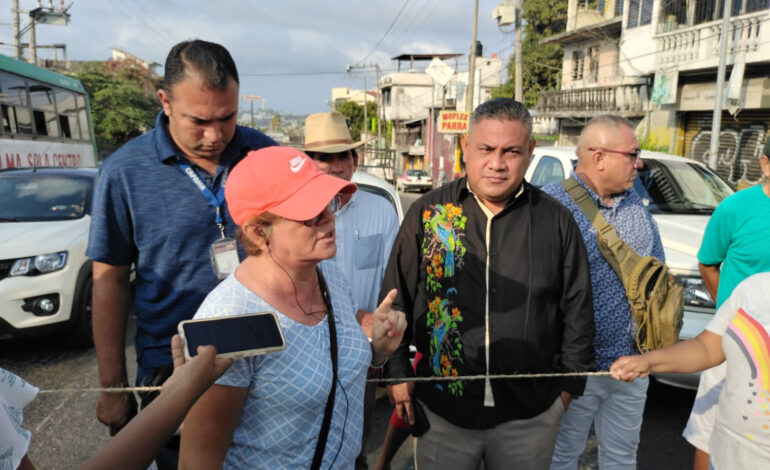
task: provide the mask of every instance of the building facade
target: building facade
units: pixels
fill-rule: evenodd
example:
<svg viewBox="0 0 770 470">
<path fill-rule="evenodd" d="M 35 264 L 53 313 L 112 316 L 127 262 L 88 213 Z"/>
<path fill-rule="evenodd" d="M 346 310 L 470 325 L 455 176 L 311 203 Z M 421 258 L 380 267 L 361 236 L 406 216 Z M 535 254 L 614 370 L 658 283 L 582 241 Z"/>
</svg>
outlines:
<svg viewBox="0 0 770 470">
<path fill-rule="evenodd" d="M 468 70 L 461 70 L 459 63 L 461 54 L 405 54 L 394 58 L 399 63 L 398 72 L 387 74 L 380 79 L 379 88 L 381 93 L 384 118 L 388 123 L 390 146 L 396 153 L 396 174 L 413 167 L 430 172 L 434 181 L 451 181 L 459 154 L 459 133 L 441 133 L 437 123 L 440 110 L 465 110 L 469 95 L 466 91 L 468 84 Z M 474 106 L 491 98 L 492 89 L 501 86 L 503 63 L 494 53 L 491 57 L 482 57 L 480 45 L 475 60 L 475 70 L 473 98 Z M 431 61 L 427 67 L 416 69 L 413 63 Z M 401 64 L 409 61 L 409 70 L 401 72 Z M 432 69 L 442 70 L 441 75 L 433 73 Z"/>
<path fill-rule="evenodd" d="M 639 137 L 645 147 L 682 155 L 704 162 L 708 161 L 722 30 L 724 0 L 569 0 L 567 30 L 543 41 L 561 44 L 564 50 L 561 90 L 541 93 L 537 108 L 538 118 L 557 120 L 560 145 L 574 144 L 584 123 L 595 115 L 608 112 L 623 115 L 636 124 Z M 739 187 L 757 184 L 761 176 L 757 159 L 770 125 L 770 0 L 733 0 L 727 33 L 727 53 L 724 97 L 718 156 L 717 173 Z"/>
</svg>

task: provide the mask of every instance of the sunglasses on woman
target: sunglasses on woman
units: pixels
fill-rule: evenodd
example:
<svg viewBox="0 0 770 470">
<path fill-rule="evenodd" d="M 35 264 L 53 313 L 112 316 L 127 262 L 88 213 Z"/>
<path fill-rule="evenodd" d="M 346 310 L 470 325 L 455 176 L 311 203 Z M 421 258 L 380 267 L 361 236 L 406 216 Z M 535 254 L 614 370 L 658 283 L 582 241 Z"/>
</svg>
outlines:
<svg viewBox="0 0 770 470">
<path fill-rule="evenodd" d="M 334 196 L 327 206 L 320 213 L 314 217 L 310 219 L 301 222 L 308 227 L 313 227 L 318 225 L 323 217 L 327 207 L 333 214 L 339 208 L 340 204 L 340 194 Z"/>
</svg>

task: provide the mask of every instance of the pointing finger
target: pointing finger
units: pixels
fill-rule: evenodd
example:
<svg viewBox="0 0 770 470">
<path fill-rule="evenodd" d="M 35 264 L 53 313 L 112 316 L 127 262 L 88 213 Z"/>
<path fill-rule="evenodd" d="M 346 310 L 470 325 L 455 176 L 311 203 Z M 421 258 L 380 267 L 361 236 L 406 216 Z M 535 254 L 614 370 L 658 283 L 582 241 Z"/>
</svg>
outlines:
<svg viewBox="0 0 770 470">
<path fill-rule="evenodd" d="M 391 289 L 378 307 L 376 312 L 382 313 L 386 313 L 390 311 L 393 303 L 397 295 L 397 289 Z"/>
</svg>

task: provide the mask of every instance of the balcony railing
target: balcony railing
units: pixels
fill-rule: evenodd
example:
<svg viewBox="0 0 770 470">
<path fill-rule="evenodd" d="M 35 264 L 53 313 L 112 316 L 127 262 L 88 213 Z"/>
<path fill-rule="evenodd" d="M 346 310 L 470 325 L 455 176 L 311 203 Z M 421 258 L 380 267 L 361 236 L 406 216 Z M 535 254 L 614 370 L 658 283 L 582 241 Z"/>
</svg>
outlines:
<svg viewBox="0 0 770 470">
<path fill-rule="evenodd" d="M 609 86 L 556 91 L 547 91 L 539 93 L 539 101 L 536 109 L 542 116 L 559 117 L 592 117 L 601 113 L 613 113 L 625 116 L 636 116 L 644 114 L 647 108 L 648 98 L 646 84 L 627 85 Z"/>
<path fill-rule="evenodd" d="M 656 61 L 658 66 L 665 66 L 678 65 L 680 70 L 689 68 L 686 64 L 692 64 L 693 68 L 717 66 L 722 30 L 722 21 L 718 20 L 693 26 L 685 27 L 657 34 L 658 50 Z M 767 60 L 758 56 L 761 42 L 761 23 L 767 23 L 768 9 L 731 18 L 728 34 L 728 56 L 732 56 L 742 53 L 747 54 L 747 61 L 750 62 L 752 53 L 757 56 L 757 60 Z"/>
</svg>

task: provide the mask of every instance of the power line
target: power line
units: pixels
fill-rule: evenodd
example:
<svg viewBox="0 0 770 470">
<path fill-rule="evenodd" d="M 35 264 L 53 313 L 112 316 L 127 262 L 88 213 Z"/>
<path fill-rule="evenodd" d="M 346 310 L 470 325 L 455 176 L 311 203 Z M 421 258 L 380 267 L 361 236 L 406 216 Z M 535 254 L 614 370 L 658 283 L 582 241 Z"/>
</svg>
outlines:
<svg viewBox="0 0 770 470">
<path fill-rule="evenodd" d="M 173 39 L 165 29 L 157 27 L 155 23 L 153 23 L 146 19 L 141 18 L 126 4 L 133 4 L 133 2 L 124 2 L 121 0 L 113 1 L 115 0 L 108 0 L 109 3 L 114 6 L 115 9 L 120 9 L 128 20 L 135 25 L 139 31 L 149 29 L 158 36 L 164 36 L 173 41 Z"/>
<path fill-rule="evenodd" d="M 241 73 L 240 75 L 246 77 L 279 77 L 337 75 L 341 78 L 352 75 L 371 74 L 369 71 L 357 71 L 343 72 L 335 70 L 333 71 L 312 71 L 290 72 L 254 73 Z M 610 67 L 660 53 L 657 49 L 656 50 L 630 57 L 619 58 L 613 62 L 600 64 L 599 67 Z M 397 68 L 381 68 L 381 72 L 388 73 L 397 72 Z M 717 37 L 719 32 L 709 35 L 701 36 L 700 40 L 706 40 L 713 37 Z M 458 66 L 467 65 L 467 58 L 463 56 L 462 60 L 458 60 Z M 770 44 L 770 40 L 756 44 L 757 48 Z M 531 64 L 532 59 L 526 56 L 523 58 Z M 512 45 L 503 49 L 503 51 L 513 47 Z M 764 23 L 769 20 L 764 19 L 759 22 Z M 501 56 L 500 58 L 503 62 L 503 66 L 505 66 L 505 62 Z M 562 67 L 557 70 L 562 70 Z"/>
<path fill-rule="evenodd" d="M 400 17 L 405 8 L 409 3 L 410 0 L 405 0 L 405 1 L 398 13 L 387 29 L 383 35 L 370 52 L 362 59 L 357 62 L 364 63 L 372 55 L 382 42 L 389 33 Z"/>
<path fill-rule="evenodd" d="M 401 28 L 402 33 L 394 36 L 399 39 L 398 44 L 392 35 L 385 43 L 390 43 L 390 49 L 393 51 L 401 49 L 403 52 L 403 45 L 409 41 L 424 22 L 432 15 L 433 11 L 428 15 L 424 15 L 424 12 L 431 3 L 430 1 L 424 0 L 421 4 L 421 9 L 408 15 L 409 21 Z M 434 5 L 434 10 L 438 6 L 439 2 Z M 415 25 L 419 20 L 419 24 Z"/>
</svg>

